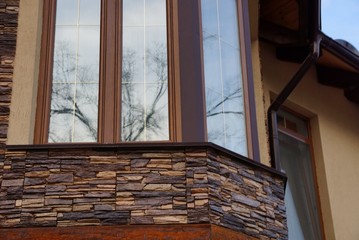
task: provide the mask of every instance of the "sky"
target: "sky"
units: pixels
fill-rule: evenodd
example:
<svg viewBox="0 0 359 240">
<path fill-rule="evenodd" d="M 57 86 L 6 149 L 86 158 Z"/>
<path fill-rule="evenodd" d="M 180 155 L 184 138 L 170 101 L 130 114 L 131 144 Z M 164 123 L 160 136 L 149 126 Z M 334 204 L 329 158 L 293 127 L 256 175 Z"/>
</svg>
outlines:
<svg viewBox="0 0 359 240">
<path fill-rule="evenodd" d="M 359 0 L 321 0 L 321 12 L 322 30 L 325 34 L 333 39 L 342 39 L 347 41 L 353 45 L 359 51 L 359 27 L 358 29 L 359 21 Z"/>
</svg>

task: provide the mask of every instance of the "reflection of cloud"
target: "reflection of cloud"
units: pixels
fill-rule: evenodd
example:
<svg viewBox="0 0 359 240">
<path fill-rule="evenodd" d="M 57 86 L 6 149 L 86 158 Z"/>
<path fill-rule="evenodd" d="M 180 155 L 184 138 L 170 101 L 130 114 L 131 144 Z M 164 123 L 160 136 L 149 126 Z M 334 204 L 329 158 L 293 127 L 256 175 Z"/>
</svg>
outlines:
<svg viewBox="0 0 359 240">
<path fill-rule="evenodd" d="M 56 25 L 69 25 L 76 26 L 78 23 L 83 26 L 86 25 L 99 25 L 100 20 L 101 0 L 57 0 Z"/>
<path fill-rule="evenodd" d="M 123 22 L 124 26 L 161 26 L 165 25 L 166 21 L 166 0 L 123 0 Z"/>
</svg>

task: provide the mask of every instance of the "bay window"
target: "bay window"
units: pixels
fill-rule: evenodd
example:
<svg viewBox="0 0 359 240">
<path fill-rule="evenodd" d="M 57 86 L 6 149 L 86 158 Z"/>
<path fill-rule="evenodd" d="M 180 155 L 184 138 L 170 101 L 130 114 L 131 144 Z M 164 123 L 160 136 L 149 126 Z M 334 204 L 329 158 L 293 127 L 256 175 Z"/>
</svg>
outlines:
<svg viewBox="0 0 359 240">
<path fill-rule="evenodd" d="M 248 20 L 246 2 L 241 0 L 63 0 L 44 1 L 44 14 L 37 108 L 34 139 L 34 143 L 85 142 L 111 143 L 145 141 L 196 142 L 211 142 L 243 155 L 258 159 L 253 152 L 257 152 L 256 136 L 256 124 L 254 115 L 253 90 L 251 80 L 250 55 L 247 51 L 249 34 L 245 29 Z"/>
</svg>

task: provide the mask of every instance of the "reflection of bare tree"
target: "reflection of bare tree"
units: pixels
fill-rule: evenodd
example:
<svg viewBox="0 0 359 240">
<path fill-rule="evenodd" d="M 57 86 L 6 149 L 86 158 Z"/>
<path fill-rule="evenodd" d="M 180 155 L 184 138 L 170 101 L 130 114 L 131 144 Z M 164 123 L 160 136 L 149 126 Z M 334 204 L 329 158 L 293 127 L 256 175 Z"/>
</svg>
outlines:
<svg viewBox="0 0 359 240">
<path fill-rule="evenodd" d="M 207 118 L 210 117 L 215 116 L 219 114 L 238 114 L 240 115 L 244 113 L 242 111 L 226 110 L 222 110 L 221 106 L 227 102 L 227 101 L 231 101 L 237 99 L 239 100 L 242 97 L 241 90 L 239 87 L 232 92 L 225 96 L 221 99 L 218 99 L 218 102 L 216 103 L 211 102 L 206 104 L 211 107 L 207 109 L 206 114 Z"/>
<path fill-rule="evenodd" d="M 220 37 L 218 34 L 204 31 L 203 36 L 204 56 L 206 80 L 207 87 L 206 88 L 206 106 L 207 128 L 208 140 L 227 147 L 228 144 L 238 143 L 243 137 L 241 131 L 244 113 L 243 110 L 243 96 L 241 84 L 240 67 L 236 58 L 239 57 L 239 49 L 231 45 Z M 232 51 L 229 55 L 228 48 Z"/>
<path fill-rule="evenodd" d="M 61 42 L 56 45 L 53 70 L 53 82 L 51 100 L 49 140 L 51 142 L 92 141 L 96 141 L 97 137 L 98 88 L 97 79 L 91 83 L 91 79 L 99 77 L 95 74 L 96 70 L 92 66 L 84 64 L 79 64 L 79 56 L 74 53 L 66 42 Z M 137 53 L 133 50 L 124 50 L 122 65 L 122 106 L 121 110 L 122 122 L 122 140 L 127 141 L 150 140 L 153 138 L 168 138 L 168 127 L 167 76 L 167 55 L 166 46 L 162 44 L 154 44 L 152 48 L 146 51 L 146 67 L 148 74 L 152 76 L 150 83 L 144 84 L 143 79 L 136 79 L 136 74 L 138 62 Z M 147 97 L 144 101 L 144 93 L 138 91 L 137 87 L 139 84 L 147 88 Z M 74 131 L 78 137 L 74 139 Z M 143 136 L 145 132 L 147 137 Z M 74 83 L 76 78 L 76 86 Z"/>
<path fill-rule="evenodd" d="M 97 115 L 97 91 L 95 95 L 91 90 L 95 84 L 88 84 L 94 75 L 94 69 L 89 65 L 81 65 L 78 63 L 79 57 L 74 54 L 67 42 L 58 42 L 55 51 L 53 70 L 53 82 L 51 99 L 49 139 L 50 142 L 69 142 L 73 141 L 74 123 L 76 121 L 82 131 L 79 135 L 86 136 L 84 140 L 96 141 L 97 137 L 97 116 L 95 118 L 93 114 Z"/>
<path fill-rule="evenodd" d="M 161 44 L 154 44 L 152 48 L 146 50 L 146 67 L 149 74 L 154 76 L 154 79 L 150 80 L 145 84 L 141 81 L 145 88 L 150 88 L 150 96 L 142 100 L 138 97 L 143 97 L 141 92 L 136 91 L 136 83 L 134 83 L 140 79 L 135 79 L 135 68 L 136 51 L 128 49 L 124 51 L 122 77 L 122 131 L 122 140 L 127 141 L 149 140 L 152 137 L 156 137 L 167 134 L 168 130 L 164 126 L 163 121 L 167 121 L 167 111 L 163 111 L 167 106 L 167 100 L 163 101 L 167 92 L 167 54 L 165 45 Z M 146 132 L 146 136 L 142 136 Z M 146 104 L 145 102 L 149 100 Z"/>
<path fill-rule="evenodd" d="M 239 132 L 233 131 L 233 126 L 239 122 L 233 122 L 233 119 L 237 119 L 243 115 L 243 111 L 239 110 L 240 99 L 242 98 L 241 88 L 237 88 L 229 93 L 225 96 L 217 98 L 209 97 L 207 99 L 207 109 L 206 113 L 207 121 L 208 122 L 214 121 L 216 124 L 208 126 L 208 140 L 216 143 L 221 144 L 225 138 L 231 138 L 236 136 Z M 223 120 L 224 117 L 226 120 L 223 125 L 217 123 L 224 121 Z M 211 94 L 208 90 L 206 94 Z"/>
</svg>

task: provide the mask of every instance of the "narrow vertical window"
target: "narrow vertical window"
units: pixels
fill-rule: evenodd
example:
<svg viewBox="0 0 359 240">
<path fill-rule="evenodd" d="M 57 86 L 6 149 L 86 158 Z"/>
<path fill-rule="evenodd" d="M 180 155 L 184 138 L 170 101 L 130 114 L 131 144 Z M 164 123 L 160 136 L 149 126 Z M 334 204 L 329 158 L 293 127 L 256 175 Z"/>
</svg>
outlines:
<svg viewBox="0 0 359 240">
<path fill-rule="evenodd" d="M 308 127 L 307 122 L 303 119 L 284 111 L 278 112 L 279 143 L 280 153 L 280 169 L 287 174 L 288 179 L 286 187 L 285 200 L 289 238 L 290 239 L 322 239 L 318 210 L 317 204 L 316 185 L 312 165 L 312 158 Z"/>
<path fill-rule="evenodd" d="M 121 134 L 121 141 L 127 141 L 169 140 L 169 120 L 168 97 L 168 71 L 167 48 L 166 4 L 166 0 L 123 0 L 123 14 L 122 79 L 121 87 L 122 91 Z"/>
<path fill-rule="evenodd" d="M 238 8 L 236 0 L 201 0 L 202 15 L 203 47 L 206 102 L 206 111 L 208 140 L 236 152 L 246 156 L 248 155 L 247 148 L 246 129 L 244 105 L 243 88 L 239 39 Z"/>
<path fill-rule="evenodd" d="M 100 0 L 57 0 L 54 48 L 53 59 L 52 86 L 49 130 L 48 137 L 48 142 L 97 142 L 98 103 L 99 71 L 100 14 Z"/>
</svg>

